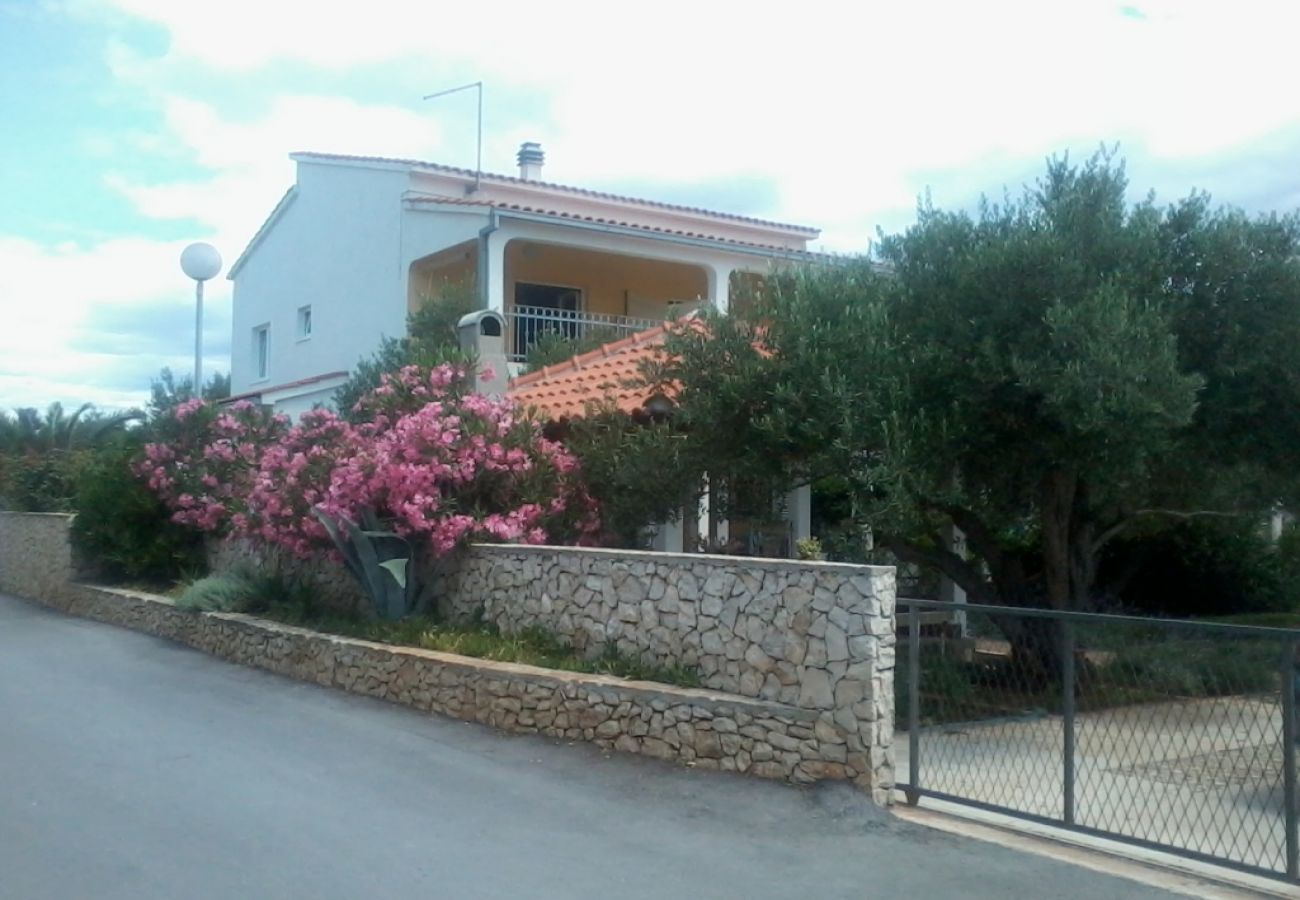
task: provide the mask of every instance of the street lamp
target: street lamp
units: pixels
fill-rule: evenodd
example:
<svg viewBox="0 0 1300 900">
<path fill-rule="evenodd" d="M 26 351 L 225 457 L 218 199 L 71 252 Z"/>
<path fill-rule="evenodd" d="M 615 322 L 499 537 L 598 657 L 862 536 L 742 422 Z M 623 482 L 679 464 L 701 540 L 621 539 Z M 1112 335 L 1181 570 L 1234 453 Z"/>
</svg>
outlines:
<svg viewBox="0 0 1300 900">
<path fill-rule="evenodd" d="M 220 254 L 212 245 L 202 242 L 191 243 L 184 249 L 180 258 L 181 267 L 184 273 L 195 281 L 196 311 L 195 342 L 193 391 L 196 398 L 202 398 L 201 370 L 203 303 L 203 282 L 216 276 L 221 271 L 222 261 Z"/>
</svg>

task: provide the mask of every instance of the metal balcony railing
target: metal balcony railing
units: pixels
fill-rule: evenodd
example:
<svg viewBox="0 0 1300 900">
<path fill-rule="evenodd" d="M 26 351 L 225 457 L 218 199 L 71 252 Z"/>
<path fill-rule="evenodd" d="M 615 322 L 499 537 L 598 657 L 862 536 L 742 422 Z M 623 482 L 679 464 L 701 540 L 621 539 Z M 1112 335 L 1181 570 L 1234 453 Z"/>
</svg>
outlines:
<svg viewBox="0 0 1300 900">
<path fill-rule="evenodd" d="M 663 319 L 643 318 L 532 306 L 513 306 L 505 311 L 509 333 L 507 343 L 512 363 L 524 361 L 530 349 L 540 341 L 551 336 L 565 340 L 576 340 L 588 337 L 603 338 L 614 341 L 633 333 L 659 325 L 668 317 L 669 309 L 674 313 L 681 307 L 669 306 Z"/>
</svg>

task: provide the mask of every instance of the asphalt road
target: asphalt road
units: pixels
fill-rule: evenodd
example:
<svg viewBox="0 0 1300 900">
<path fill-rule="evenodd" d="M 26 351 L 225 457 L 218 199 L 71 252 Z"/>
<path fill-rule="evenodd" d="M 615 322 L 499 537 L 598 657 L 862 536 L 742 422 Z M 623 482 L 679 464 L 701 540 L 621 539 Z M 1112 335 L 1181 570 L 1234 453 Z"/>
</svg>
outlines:
<svg viewBox="0 0 1300 900">
<path fill-rule="evenodd" d="M 843 785 L 807 790 L 717 773 L 705 773 L 530 737 L 510 736 L 238 667 L 148 636 L 58 614 L 0 595 L 0 899 L 9 900 L 276 898 L 717 898 L 1154 898 L 1174 895 L 1060 863 L 898 822 Z"/>
</svg>

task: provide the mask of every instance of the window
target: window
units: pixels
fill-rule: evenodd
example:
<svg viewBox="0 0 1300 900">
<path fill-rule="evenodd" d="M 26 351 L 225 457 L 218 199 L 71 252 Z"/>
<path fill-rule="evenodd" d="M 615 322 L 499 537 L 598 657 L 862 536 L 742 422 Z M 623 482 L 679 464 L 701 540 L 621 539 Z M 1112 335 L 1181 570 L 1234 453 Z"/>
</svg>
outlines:
<svg viewBox="0 0 1300 900">
<path fill-rule="evenodd" d="M 302 340 L 310 338 L 312 334 L 312 307 L 308 305 L 299 308 L 297 314 L 297 339 Z"/>
<path fill-rule="evenodd" d="M 268 378 L 269 372 L 269 325 L 263 325 L 254 329 L 253 336 L 253 357 L 255 372 L 255 378 L 259 380 Z"/>
</svg>

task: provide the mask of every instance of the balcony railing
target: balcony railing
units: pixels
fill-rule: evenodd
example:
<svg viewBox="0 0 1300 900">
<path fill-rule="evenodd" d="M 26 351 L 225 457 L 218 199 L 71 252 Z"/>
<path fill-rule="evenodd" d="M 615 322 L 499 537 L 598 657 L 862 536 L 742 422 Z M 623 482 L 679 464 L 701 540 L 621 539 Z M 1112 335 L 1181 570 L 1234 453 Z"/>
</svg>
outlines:
<svg viewBox="0 0 1300 900">
<path fill-rule="evenodd" d="M 665 318 L 643 318 L 530 306 L 514 306 L 505 311 L 509 333 L 507 340 L 511 362 L 523 362 L 531 348 L 550 335 L 565 340 L 576 340 L 590 337 L 614 341 L 636 332 L 662 324 Z M 674 314 L 679 307 L 672 306 Z"/>
</svg>

